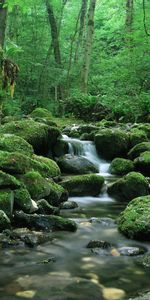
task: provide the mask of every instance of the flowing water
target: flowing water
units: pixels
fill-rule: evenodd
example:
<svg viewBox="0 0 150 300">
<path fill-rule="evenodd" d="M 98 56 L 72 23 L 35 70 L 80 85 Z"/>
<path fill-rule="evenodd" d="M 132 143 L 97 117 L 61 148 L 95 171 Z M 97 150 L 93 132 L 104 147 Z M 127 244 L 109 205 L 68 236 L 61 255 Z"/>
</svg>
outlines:
<svg viewBox="0 0 150 300">
<path fill-rule="evenodd" d="M 64 136 L 63 138 L 68 142 L 70 155 L 81 155 L 86 157 L 95 164 L 99 166 L 99 174 L 105 176 L 105 184 L 102 193 L 97 197 L 87 196 L 89 197 L 73 197 L 69 199 L 77 202 L 79 207 L 73 210 L 62 210 L 62 214 L 75 220 L 78 224 L 78 229 L 76 233 L 64 232 L 56 232 L 52 233 L 52 241 L 44 244 L 32 249 L 27 248 L 17 249 L 1 249 L 0 262 L 0 299 L 5 300 L 12 300 L 30 298 L 38 300 L 69 300 L 71 299 L 62 297 L 64 283 L 74 278 L 87 279 L 87 287 L 90 282 L 95 282 L 108 288 L 114 288 L 123 290 L 126 294 L 124 299 L 128 299 L 139 291 L 149 289 L 150 268 L 146 267 L 139 263 L 139 257 L 103 255 L 98 252 L 94 252 L 87 248 L 86 246 L 90 240 L 103 240 L 112 244 L 114 249 L 124 246 L 144 246 L 149 252 L 150 248 L 150 243 L 141 243 L 133 240 L 129 240 L 119 233 L 115 223 L 112 219 L 116 220 L 120 212 L 124 209 L 125 205 L 118 202 L 108 196 L 106 190 L 106 185 L 116 179 L 109 174 L 109 163 L 99 158 L 93 143 L 86 141 L 81 141 Z M 89 299 L 88 289 L 84 290 L 85 298 L 81 294 L 76 296 L 76 289 L 74 292 L 75 299 Z M 58 289 L 61 291 L 59 296 L 54 296 L 53 292 Z M 96 300 L 96 290 L 92 290 L 93 296 L 91 299 Z"/>
</svg>

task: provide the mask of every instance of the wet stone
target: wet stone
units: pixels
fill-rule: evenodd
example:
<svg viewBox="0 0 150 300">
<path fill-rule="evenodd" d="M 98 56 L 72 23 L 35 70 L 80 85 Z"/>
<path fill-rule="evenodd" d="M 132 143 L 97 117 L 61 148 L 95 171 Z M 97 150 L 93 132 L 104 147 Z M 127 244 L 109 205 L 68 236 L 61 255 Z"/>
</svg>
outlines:
<svg viewBox="0 0 150 300">
<path fill-rule="evenodd" d="M 131 247 L 127 246 L 129 247 L 124 247 L 118 248 L 119 253 L 124 256 L 135 256 L 144 254 L 146 251 L 146 249 L 145 248 L 136 246 L 137 247 Z"/>
<path fill-rule="evenodd" d="M 90 220 L 91 223 L 96 223 L 100 224 L 104 226 L 113 227 L 111 226 L 116 227 L 117 226 L 115 220 L 110 218 L 98 218 L 92 217 Z"/>
<path fill-rule="evenodd" d="M 74 209 L 78 207 L 78 204 L 74 201 L 67 201 L 63 203 L 62 203 L 60 207 L 62 209 Z"/>
<path fill-rule="evenodd" d="M 90 249 L 94 248 L 109 249 L 111 246 L 109 242 L 100 240 L 92 240 L 88 243 L 87 248 L 92 248 Z"/>
</svg>

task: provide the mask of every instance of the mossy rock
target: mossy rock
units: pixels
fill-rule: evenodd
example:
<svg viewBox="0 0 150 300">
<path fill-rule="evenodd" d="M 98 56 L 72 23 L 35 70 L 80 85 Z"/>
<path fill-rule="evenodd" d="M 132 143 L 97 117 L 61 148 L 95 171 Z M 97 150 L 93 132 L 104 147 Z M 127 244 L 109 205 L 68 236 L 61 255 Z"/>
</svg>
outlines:
<svg viewBox="0 0 150 300">
<path fill-rule="evenodd" d="M 135 168 L 139 171 L 146 176 L 150 177 L 150 151 L 146 151 L 142 153 L 141 154 L 138 158 L 137 158 L 134 160 Z"/>
<path fill-rule="evenodd" d="M 50 204 L 53 206 L 58 207 L 60 206 L 60 204 L 68 200 L 68 191 L 63 187 L 61 185 L 54 182 L 50 179 L 48 179 L 49 186 L 50 188 L 50 192 L 49 196 L 45 197 L 45 198 L 48 202 Z"/>
<path fill-rule="evenodd" d="M 25 186 L 21 185 L 23 186 L 21 188 L 14 191 L 14 208 L 17 209 L 21 209 L 25 212 L 30 213 L 32 210 L 32 200 L 30 195 L 28 191 Z"/>
<path fill-rule="evenodd" d="M 112 162 L 110 166 L 109 170 L 111 174 L 120 175 L 124 175 L 128 173 L 133 171 L 134 169 L 134 165 L 132 161 L 130 160 L 129 160 L 122 158 L 115 158 Z"/>
<path fill-rule="evenodd" d="M 38 209 L 37 213 L 39 214 L 50 215 L 59 215 L 59 213 L 60 211 L 58 207 L 55 207 L 49 204 L 45 199 L 42 199 L 37 201 Z"/>
<path fill-rule="evenodd" d="M 149 184 L 147 180 L 141 173 L 135 172 L 130 172 L 122 178 L 118 180 L 112 184 L 108 187 L 108 194 L 112 197 L 113 197 L 117 199 L 120 201 L 129 201 L 135 198 L 135 197 L 148 195 L 149 193 Z"/>
<path fill-rule="evenodd" d="M 115 121 L 111 121 L 104 119 L 100 120 L 102 121 L 96 122 L 96 124 L 97 126 L 102 127 L 109 127 L 107 128 L 111 127 L 115 127 L 117 124 L 117 122 Z"/>
<path fill-rule="evenodd" d="M 51 127 L 42 123 L 35 122 L 35 121 L 31 119 L 28 119 L 24 120 L 7 123 L 4 125 L 0 127 L 0 134 L 5 134 L 7 133 L 16 135 L 21 137 L 27 141 L 28 143 L 32 145 L 34 150 L 36 154 L 43 155 L 47 154 L 48 152 L 55 144 L 57 140 L 60 135 L 60 131 L 55 127 Z"/>
<path fill-rule="evenodd" d="M 46 165 L 49 170 L 49 176 L 47 177 L 56 177 L 60 175 L 61 175 L 60 169 L 56 162 L 53 160 L 49 158 L 41 156 L 34 155 L 33 158 L 36 161 L 42 164 Z"/>
<path fill-rule="evenodd" d="M 13 134 L 1 134 L 0 137 L 0 151 L 14 152 L 18 152 L 24 154 L 28 156 L 32 156 L 34 152 L 33 149 L 33 147 L 26 141 L 22 138 Z"/>
<path fill-rule="evenodd" d="M 14 192 L 9 189 L 5 190 L 0 190 L 0 210 L 4 211 L 4 212 L 8 217 L 12 217 L 13 208 L 14 204 Z"/>
<path fill-rule="evenodd" d="M 129 203 L 125 210 L 121 213 L 119 218 L 118 221 L 118 227 L 121 232 L 129 238 L 140 240 L 143 240 L 150 241 L 150 196 L 143 196 L 134 199 Z"/>
<path fill-rule="evenodd" d="M 150 298 L 150 292 L 145 292 L 147 293 L 143 293 L 141 294 L 140 292 L 140 295 L 134 298 L 130 298 L 129 300 L 149 300 Z"/>
<path fill-rule="evenodd" d="M 35 109 L 30 113 L 30 116 L 33 118 L 39 117 L 37 118 L 47 118 L 52 119 L 52 115 L 51 112 L 44 108 L 41 108 L 39 107 Z"/>
<path fill-rule="evenodd" d="M 95 142 L 96 148 L 100 156 L 101 156 L 106 159 L 110 160 L 116 157 L 124 157 L 126 154 L 128 150 L 129 140 L 128 136 L 126 133 L 126 132 L 116 129 L 115 130 L 111 129 L 103 129 L 97 133 L 95 137 Z"/>
<path fill-rule="evenodd" d="M 47 180 L 41 176 L 38 172 L 32 171 L 31 171 L 27 173 L 22 177 L 23 182 L 25 185 L 32 199 L 37 200 L 41 199 L 49 195 L 50 193 L 50 186 Z"/>
<path fill-rule="evenodd" d="M 130 144 L 130 148 L 131 148 L 140 143 L 144 142 L 148 142 L 148 138 L 146 133 L 144 131 L 137 128 L 134 128 L 130 131 L 129 136 Z"/>
<path fill-rule="evenodd" d="M 89 175 L 85 175 L 75 176 L 71 176 L 65 179 L 60 183 L 64 188 L 68 190 L 70 196 L 85 196 L 89 195 L 96 196 L 99 194 L 100 194 L 101 190 L 102 187 L 104 182 L 104 178 L 101 176 L 93 174 Z"/>
<path fill-rule="evenodd" d="M 57 127 L 57 124 L 55 122 L 50 119 L 45 117 L 46 118 L 34 117 L 34 121 L 48 125 L 48 126 Z"/>
<path fill-rule="evenodd" d="M 95 131 L 94 131 L 90 133 L 84 133 L 80 136 L 80 140 L 85 141 L 83 140 L 88 141 L 94 141 L 95 133 Z"/>
<path fill-rule="evenodd" d="M 1 232 L 6 229 L 10 229 L 11 228 L 11 224 L 10 220 L 7 215 L 6 215 L 4 211 L 0 210 L 0 232 Z"/>
<path fill-rule="evenodd" d="M 69 149 L 68 142 L 64 140 L 59 139 L 61 140 L 58 140 L 54 147 L 53 152 L 54 152 L 54 156 L 59 157 L 63 156 L 69 152 Z"/>
<path fill-rule="evenodd" d="M 68 174 L 77 174 L 75 175 L 84 174 L 97 173 L 99 172 L 99 168 L 94 164 L 87 159 L 87 158 L 80 156 L 73 156 L 68 154 L 64 156 L 59 158 L 57 162 L 62 172 Z"/>
<path fill-rule="evenodd" d="M 149 139 L 150 139 L 150 123 L 140 123 L 142 124 L 138 124 L 137 127 L 139 130 L 143 130 L 146 134 Z"/>
<path fill-rule="evenodd" d="M 32 229 L 50 231 L 48 230 L 57 231 L 71 231 L 73 232 L 77 230 L 77 226 L 75 222 L 71 220 L 63 218 L 58 216 L 48 215 L 26 214 L 21 211 L 15 213 L 15 218 L 16 224 L 18 224 L 20 226 L 24 226 L 28 228 L 32 228 Z"/>
<path fill-rule="evenodd" d="M 141 153 L 146 151 L 150 151 L 150 142 L 144 142 L 140 143 L 134 146 L 128 153 L 129 160 L 130 159 L 132 159 L 133 160 L 139 156 L 140 156 Z"/>
<path fill-rule="evenodd" d="M 20 183 L 15 177 L 1 171 L 0 172 L 0 187 L 1 189 L 5 189 L 10 188 L 8 189 L 14 190 L 20 188 L 21 184 Z"/>
</svg>

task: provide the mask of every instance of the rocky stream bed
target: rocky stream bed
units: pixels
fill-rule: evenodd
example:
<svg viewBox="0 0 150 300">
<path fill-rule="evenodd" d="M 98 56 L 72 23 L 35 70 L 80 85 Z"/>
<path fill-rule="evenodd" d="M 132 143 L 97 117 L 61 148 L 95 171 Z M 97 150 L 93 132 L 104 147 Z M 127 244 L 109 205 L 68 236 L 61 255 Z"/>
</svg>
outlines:
<svg viewBox="0 0 150 300">
<path fill-rule="evenodd" d="M 150 272 L 150 134 L 150 124 L 118 124 L 113 121 L 103 120 L 95 124 L 77 125 L 67 126 L 60 128 L 52 121 L 48 111 L 39 108 L 35 110 L 26 119 L 16 120 L 12 117 L 5 117 L 0 128 L 0 266 L 0 299 L 5 300 L 29 299 L 42 300 L 76 300 L 119 300 L 123 299 L 150 300 L 150 288 L 149 284 Z"/>
</svg>

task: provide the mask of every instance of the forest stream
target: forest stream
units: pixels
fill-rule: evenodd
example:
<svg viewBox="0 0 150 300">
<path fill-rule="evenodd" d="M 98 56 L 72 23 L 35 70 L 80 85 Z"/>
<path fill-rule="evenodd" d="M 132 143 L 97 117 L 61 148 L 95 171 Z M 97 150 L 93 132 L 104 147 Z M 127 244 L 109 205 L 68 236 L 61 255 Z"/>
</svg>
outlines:
<svg viewBox="0 0 150 300">
<path fill-rule="evenodd" d="M 117 229 L 116 220 L 120 212 L 125 208 L 125 204 L 118 202 L 107 195 L 106 191 L 106 187 L 109 183 L 114 181 L 115 177 L 109 174 L 109 162 L 100 159 L 97 154 L 94 144 L 88 141 L 82 141 L 64 136 L 63 139 L 67 141 L 69 145 L 69 151 L 71 155 L 84 156 L 94 163 L 99 167 L 99 174 L 105 177 L 105 184 L 102 193 L 97 197 L 90 196 L 86 197 L 70 197 L 69 200 L 74 201 L 78 204 L 77 208 L 70 210 L 65 209 L 61 210 L 61 215 L 71 218 L 78 224 L 78 229 L 75 233 L 65 232 L 53 232 L 51 241 L 38 246 L 34 248 L 23 247 L 18 249 L 2 249 L 2 254 L 0 257 L 0 300 L 12 300 L 30 298 L 38 300 L 87 299 L 91 299 L 95 300 L 100 299 L 128 299 L 134 296 L 140 291 L 146 291 L 149 287 L 150 269 L 145 265 L 140 264 L 140 255 L 134 256 L 119 255 L 118 249 L 125 247 L 143 247 L 147 250 L 150 249 L 149 243 L 143 243 L 128 239 L 119 233 Z M 88 243 L 92 240 L 98 240 L 105 241 L 111 245 L 111 251 L 107 251 L 107 249 L 87 248 Z M 102 298 L 97 288 L 102 286 L 106 288 L 106 297 Z M 80 282 L 84 284 L 77 288 L 76 284 Z"/>
</svg>

